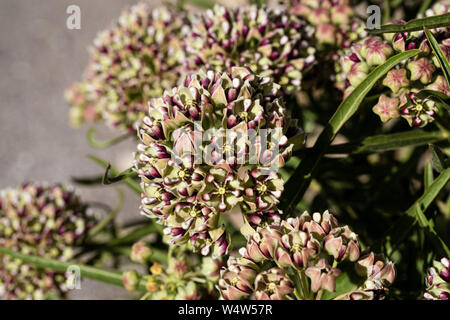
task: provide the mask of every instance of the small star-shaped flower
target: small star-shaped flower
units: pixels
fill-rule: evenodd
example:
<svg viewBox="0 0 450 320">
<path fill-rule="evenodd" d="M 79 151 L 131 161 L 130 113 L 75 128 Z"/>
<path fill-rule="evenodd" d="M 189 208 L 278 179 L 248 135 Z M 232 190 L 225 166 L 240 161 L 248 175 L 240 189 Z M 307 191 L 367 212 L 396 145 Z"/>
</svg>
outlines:
<svg viewBox="0 0 450 320">
<path fill-rule="evenodd" d="M 409 71 L 410 69 L 411 75 L 411 80 L 415 81 L 416 80 L 420 80 L 423 84 L 427 84 L 431 81 L 432 73 L 434 72 L 435 68 L 431 61 L 425 57 L 420 59 L 410 62 L 407 67 Z"/>
<path fill-rule="evenodd" d="M 448 96 L 450 96 L 448 85 L 444 77 L 439 75 L 434 82 L 425 87 L 425 89 L 437 91 L 442 93 Z"/>
<path fill-rule="evenodd" d="M 380 118 L 382 122 L 385 122 L 391 119 L 391 118 L 395 118 L 399 116 L 398 106 L 399 104 L 399 99 L 397 98 L 390 98 L 385 95 L 381 95 L 381 96 L 378 102 L 373 108 L 373 112 L 377 114 Z"/>
<path fill-rule="evenodd" d="M 391 55 L 393 51 L 391 47 L 385 43 L 383 43 L 378 37 L 373 37 L 366 40 L 361 48 L 361 52 L 362 56 L 366 59 L 367 64 L 370 66 L 379 65 L 383 63 L 387 60 L 387 57 Z"/>
<path fill-rule="evenodd" d="M 393 69 L 389 71 L 382 84 L 388 87 L 395 93 L 397 93 L 400 89 L 408 86 L 409 82 L 406 76 L 406 70 L 404 69 Z"/>
<path fill-rule="evenodd" d="M 317 28 L 316 37 L 318 42 L 320 43 L 324 43 L 333 44 L 335 41 L 336 32 L 335 28 L 332 24 L 326 23 L 321 23 Z"/>
</svg>

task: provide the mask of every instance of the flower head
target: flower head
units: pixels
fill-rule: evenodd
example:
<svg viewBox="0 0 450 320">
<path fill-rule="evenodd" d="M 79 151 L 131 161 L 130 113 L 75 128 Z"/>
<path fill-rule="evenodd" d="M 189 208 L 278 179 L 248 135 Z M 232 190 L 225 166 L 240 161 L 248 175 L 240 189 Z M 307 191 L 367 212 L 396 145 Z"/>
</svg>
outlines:
<svg viewBox="0 0 450 320">
<path fill-rule="evenodd" d="M 330 81 L 333 85 L 342 90 L 345 86 L 345 74 L 340 63 L 341 58 L 345 57 L 351 46 L 368 35 L 365 29 L 365 22 L 357 17 L 356 12 L 351 6 L 349 0 L 290 0 L 284 2 L 288 11 L 299 18 L 307 20 L 309 24 L 308 29 L 309 29 L 313 39 L 310 40 L 311 46 L 315 48 L 316 62 L 305 75 L 305 86 L 323 86 L 323 81 Z"/>
<path fill-rule="evenodd" d="M 304 135 L 287 113 L 277 85 L 272 83 L 269 78 L 256 76 L 247 69 L 234 67 L 230 73 L 200 72 L 185 79 L 184 85 L 165 92 L 163 97 L 150 101 L 148 114 L 143 120 L 138 132 L 140 140 L 135 158 L 135 168 L 142 181 L 142 214 L 154 218 L 166 227 L 164 231 L 171 242 L 181 244 L 189 242 L 194 250 L 198 250 L 203 254 L 221 255 L 227 252 L 229 241 L 226 230 L 218 224 L 220 214 L 225 214 L 233 209 L 239 209 L 246 215 L 252 215 L 253 221 L 265 221 L 264 212 L 270 217 L 274 216 L 272 209 L 279 201 L 284 185 L 277 170 L 288 160 L 293 149 L 304 145 Z M 261 218 L 256 220 L 255 214 Z"/>
<path fill-rule="evenodd" d="M 181 41 L 187 33 L 188 26 L 184 15 L 173 12 L 166 8 L 151 9 L 150 4 L 140 3 L 123 12 L 114 26 L 98 34 L 91 49 L 91 55 L 90 62 L 85 72 L 83 81 L 70 87 L 66 92 L 66 98 L 71 106 L 71 121 L 75 126 L 87 121 L 103 121 L 113 127 L 128 130 L 135 130 L 134 126 L 145 114 L 147 99 L 160 96 L 164 90 L 176 85 L 181 73 L 184 56 Z"/>
<path fill-rule="evenodd" d="M 87 215 L 85 206 L 71 188 L 59 184 L 51 185 L 32 183 L 26 183 L 16 189 L 6 189 L 0 191 L 0 245 L 16 251 L 41 257 L 67 261 L 71 259 L 75 252 L 75 248 L 84 238 L 96 220 Z M 4 299 L 45 299 L 54 296 L 59 298 L 64 296 L 67 291 L 66 278 L 64 273 L 40 269 L 6 255 L 0 255 L 0 296 Z"/>
<path fill-rule="evenodd" d="M 197 257 L 187 255 L 184 251 L 177 248 L 172 248 L 167 258 L 167 264 L 153 263 L 149 270 L 150 274 L 144 275 L 140 275 L 133 271 L 127 271 L 123 273 L 124 286 L 127 290 L 134 291 L 138 288 L 140 282 L 145 283 L 146 293 L 141 299 L 162 300 L 194 300 L 216 298 L 217 294 L 214 290 L 214 284 L 218 278 L 218 270 L 222 264 L 221 260 L 213 259 L 209 257 L 204 259 L 198 263 L 198 260 L 193 260 Z M 195 280 L 191 279 L 195 276 Z"/>
<path fill-rule="evenodd" d="M 426 291 L 424 295 L 424 299 L 431 300 L 450 300 L 450 260 L 447 258 L 443 258 L 439 261 L 434 261 L 433 266 L 428 270 L 428 274 L 425 278 L 426 286 Z"/>
<path fill-rule="evenodd" d="M 314 50 L 308 45 L 309 33 L 305 21 L 295 16 L 282 11 L 252 6 L 233 10 L 216 5 L 213 9 L 192 18 L 192 31 L 191 36 L 187 38 L 186 47 L 189 54 L 189 61 L 188 68 L 195 71 L 200 67 L 222 72 L 230 72 L 233 66 L 247 67 L 255 73 L 264 76 L 281 85 L 288 92 L 296 91 L 300 88 L 303 70 L 314 61 Z"/>
<path fill-rule="evenodd" d="M 335 297 L 337 299 L 349 298 L 352 293 L 355 298 L 356 291 L 368 299 L 379 299 L 383 298 L 387 289 L 393 281 L 395 276 L 395 271 L 392 264 L 386 262 L 372 253 L 367 256 L 361 254 L 358 236 L 350 230 L 349 226 L 340 226 L 335 217 L 327 211 L 322 214 L 317 212 L 312 215 L 306 212 L 298 217 L 280 221 L 265 227 L 258 227 L 253 235 L 249 236 L 247 240 L 247 245 L 239 250 L 240 258 L 231 257 L 228 261 L 227 267 L 222 269 L 218 287 L 224 299 L 292 299 L 299 296 L 305 299 L 320 298 L 325 290 L 331 293 L 337 291 L 337 280 L 343 272 L 353 272 L 349 266 L 353 266 L 361 278 L 363 285 L 354 291 Z M 295 287 L 293 283 L 302 283 L 299 287 Z"/>
<path fill-rule="evenodd" d="M 377 114 L 384 123 L 392 118 L 396 118 L 399 117 L 400 113 L 399 112 L 399 99 L 394 97 L 395 98 L 390 98 L 385 95 L 381 95 L 380 99 L 379 99 L 377 104 L 372 108 L 373 112 Z"/>
</svg>

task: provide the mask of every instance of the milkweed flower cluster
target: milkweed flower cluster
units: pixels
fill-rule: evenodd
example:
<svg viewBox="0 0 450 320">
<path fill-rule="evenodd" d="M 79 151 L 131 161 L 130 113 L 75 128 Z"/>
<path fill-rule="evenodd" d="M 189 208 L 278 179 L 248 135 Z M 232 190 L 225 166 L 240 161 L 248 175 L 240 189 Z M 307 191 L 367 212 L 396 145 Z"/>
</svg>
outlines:
<svg viewBox="0 0 450 320">
<path fill-rule="evenodd" d="M 242 299 L 307 299 L 320 298 L 324 291 L 336 292 L 336 280 L 345 271 L 338 268 L 342 262 L 346 261 L 353 265 L 356 273 L 363 279 L 363 285 L 354 291 L 339 295 L 336 299 L 378 299 L 383 298 L 385 292 L 395 278 L 395 271 L 393 264 L 371 253 L 367 255 L 362 255 L 358 237 L 348 226 L 340 226 L 334 216 L 327 211 L 322 214 L 316 212 L 312 216 L 306 212 L 299 217 L 283 220 L 279 223 L 264 227 L 259 227 L 253 235 L 248 238 L 247 245 L 239 250 L 240 258 L 230 257 L 227 266 L 221 270 L 218 287 L 223 298 L 231 300 Z M 294 283 L 299 283 L 298 288 Z"/>
<path fill-rule="evenodd" d="M 233 67 L 231 73 L 203 71 L 187 77 L 183 85 L 166 92 L 163 96 L 150 102 L 148 114 L 143 120 L 138 132 L 140 142 L 135 158 L 135 169 L 141 179 L 142 195 L 141 213 L 156 220 L 166 227 L 164 231 L 172 243 L 182 244 L 189 241 L 195 250 L 207 255 L 221 256 L 227 252 L 229 241 L 225 228 L 218 225 L 220 215 L 239 208 L 245 216 L 250 215 L 253 222 L 260 222 L 278 215 L 274 210 L 283 190 L 283 181 L 277 170 L 282 167 L 289 158 L 294 147 L 301 147 L 304 142 L 304 133 L 296 126 L 296 120 L 291 119 L 285 108 L 279 93 L 279 86 L 273 83 L 266 77 L 257 76 L 245 68 Z"/>
<path fill-rule="evenodd" d="M 450 300 L 450 259 L 446 258 L 443 258 L 439 261 L 434 261 L 433 266 L 428 270 L 428 274 L 425 278 L 426 286 L 426 291 L 424 295 L 424 299 L 431 300 Z"/>
<path fill-rule="evenodd" d="M 140 282 L 144 284 L 146 293 L 141 299 L 174 300 L 188 300 L 211 299 L 218 298 L 213 284 L 217 281 L 222 263 L 220 259 L 214 259 L 210 257 L 205 257 L 198 263 L 194 263 L 184 252 L 175 256 L 169 255 L 168 258 L 167 267 L 157 262 L 151 264 L 149 275 L 140 275 L 135 271 L 127 271 L 123 273 L 123 279 L 124 287 L 130 291 L 135 291 L 139 289 Z M 142 243 L 138 246 L 143 247 Z M 144 261 L 149 263 L 149 260 Z"/>
<path fill-rule="evenodd" d="M 274 82 L 280 84 L 288 94 L 297 91 L 301 88 L 302 72 L 314 63 L 314 49 L 310 44 L 310 40 L 312 31 L 304 20 L 294 15 L 284 11 L 253 6 L 234 9 L 230 9 L 217 5 L 212 9 L 192 17 L 192 28 L 191 33 L 186 42 L 186 49 L 188 57 L 188 69 L 195 71 L 202 68 L 223 72 L 230 72 L 233 66 L 248 67 L 251 71 L 264 77 L 268 77 Z"/>
<path fill-rule="evenodd" d="M 29 255 L 66 261 L 70 260 L 74 254 L 74 246 L 80 243 L 95 221 L 86 214 L 86 207 L 79 199 L 71 188 L 61 185 L 49 185 L 33 183 L 23 185 L 16 189 L 7 189 L 0 191 L 0 245 L 7 248 Z M 9 256 L 0 254 L 0 298 L 5 299 L 44 299 L 54 297 L 63 297 L 67 291 L 66 280 L 64 273 L 40 269 Z"/>
<path fill-rule="evenodd" d="M 445 96 L 450 96 L 448 86 L 438 60 L 434 54 L 423 31 L 387 34 L 383 37 L 371 36 L 352 46 L 352 53 L 342 59 L 342 67 L 346 75 L 347 87 L 344 95 L 348 95 L 354 88 L 360 84 L 375 67 L 382 64 L 390 57 L 398 53 L 413 49 L 420 49 L 420 54 L 401 63 L 387 73 L 382 82 L 382 86 L 389 92 L 381 95 L 377 103 L 373 106 L 373 110 L 384 123 L 393 118 L 404 117 L 410 125 L 422 127 L 433 121 L 438 111 L 436 100 L 426 90 L 436 91 Z M 446 58 L 450 60 L 450 40 L 448 30 L 441 28 L 432 31 L 437 39 L 438 43 Z M 438 14 L 448 12 L 448 8 L 438 3 L 434 10 L 427 14 L 434 12 Z M 393 24 L 404 24 L 404 21 L 394 21 Z"/>
<path fill-rule="evenodd" d="M 138 4 L 123 12 L 114 26 L 98 34 L 91 49 L 91 59 L 86 71 L 82 82 L 73 84 L 66 92 L 66 99 L 71 106 L 71 122 L 75 127 L 86 121 L 103 121 L 113 127 L 117 127 L 124 130 L 135 130 L 134 126 L 145 114 L 147 101 L 151 98 L 160 96 L 164 90 L 175 86 L 182 72 L 182 65 L 185 56 L 181 41 L 187 34 L 188 24 L 184 14 L 174 12 L 164 7 L 152 9 L 150 5 L 144 2 Z"/>
<path fill-rule="evenodd" d="M 346 0 L 292 0 L 287 2 L 287 6 L 291 13 L 302 17 L 308 21 L 314 28 L 314 37 L 319 47 L 327 45 L 334 47 L 348 48 L 352 41 L 356 40 L 357 34 L 354 32 L 362 26 L 362 21 L 357 20 L 355 12 L 350 5 L 350 1 Z"/>
<path fill-rule="evenodd" d="M 316 64 L 311 72 L 309 72 L 311 80 L 321 82 L 324 80 L 331 80 L 337 88 L 343 89 L 345 80 L 341 66 L 340 60 L 350 48 L 350 46 L 368 35 L 365 30 L 365 22 L 358 18 L 355 11 L 350 5 L 350 1 L 346 0 L 292 0 L 282 2 L 288 11 L 292 14 L 307 21 L 312 30 L 313 38 L 311 42 L 312 46 L 316 49 Z M 327 65 L 330 61 L 332 65 Z"/>
</svg>

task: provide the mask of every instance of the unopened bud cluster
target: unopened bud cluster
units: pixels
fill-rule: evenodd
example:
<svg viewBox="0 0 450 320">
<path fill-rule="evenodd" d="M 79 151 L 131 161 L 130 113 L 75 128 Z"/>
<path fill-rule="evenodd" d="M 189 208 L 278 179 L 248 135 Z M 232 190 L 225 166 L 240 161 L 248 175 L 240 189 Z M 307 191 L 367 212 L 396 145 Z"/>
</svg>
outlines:
<svg viewBox="0 0 450 320">
<path fill-rule="evenodd" d="M 192 32 L 186 43 L 186 49 L 188 57 L 188 69 L 195 71 L 202 68 L 223 72 L 230 72 L 233 66 L 248 67 L 251 71 L 264 77 L 268 77 L 274 82 L 280 84 L 288 94 L 300 90 L 303 71 L 314 62 L 314 48 L 309 45 L 312 31 L 304 20 L 293 14 L 284 11 L 253 6 L 235 9 L 229 9 L 216 5 L 213 9 L 192 17 Z"/>
<path fill-rule="evenodd" d="M 8 189 L 0 191 L 0 246 L 17 251 L 24 254 L 64 261 L 70 260 L 74 254 L 74 248 L 85 237 L 87 230 L 93 225 L 94 220 L 86 215 L 86 206 L 82 204 L 72 189 L 62 185 L 49 185 L 29 183 L 23 185 L 16 189 Z M 0 299 L 39 299 L 63 297 L 67 290 L 65 273 L 63 273 L 40 269 L 7 255 L 0 254 Z"/>
<path fill-rule="evenodd" d="M 84 122 L 103 121 L 110 126 L 126 130 L 135 130 L 134 126 L 143 116 L 147 108 L 146 104 L 148 99 L 160 96 L 164 90 L 175 86 L 179 79 L 181 72 L 181 67 L 185 57 L 181 42 L 186 34 L 187 22 L 183 14 L 174 12 L 164 7 L 156 9 L 151 9 L 151 5 L 143 2 L 131 7 L 123 12 L 114 26 L 98 34 L 91 49 L 91 57 L 82 82 L 73 84 L 66 92 L 66 99 L 71 106 L 71 122 L 74 126 L 78 126 Z"/>
<path fill-rule="evenodd" d="M 439 261 L 434 261 L 433 266 L 428 270 L 428 274 L 425 278 L 426 286 L 426 291 L 424 295 L 424 299 L 431 300 L 450 300 L 450 258 L 443 258 Z"/>
<path fill-rule="evenodd" d="M 138 290 L 141 283 L 145 286 L 146 293 L 142 299 L 161 300 L 187 300 L 210 299 L 217 298 L 217 292 L 214 287 L 214 283 L 218 280 L 219 273 L 222 263 L 220 259 L 214 259 L 210 257 L 203 257 L 199 263 L 195 263 L 184 253 L 179 253 L 175 257 L 169 254 L 168 258 L 167 267 L 156 262 L 152 263 L 149 269 L 150 275 L 140 275 L 135 271 L 128 271 L 123 273 L 123 280 L 124 286 L 127 290 L 132 291 Z M 141 253 L 151 249 L 140 241 L 132 247 L 134 252 L 131 255 L 131 260 L 136 259 L 136 253 L 139 257 L 139 263 L 149 263 L 151 259 L 149 257 L 145 259 L 137 251 Z"/>
<path fill-rule="evenodd" d="M 310 42 L 316 53 L 316 64 L 308 73 L 308 82 L 312 82 L 313 88 L 322 85 L 324 80 L 331 80 L 337 88 L 343 89 L 346 77 L 342 73 L 342 69 L 339 59 L 345 55 L 353 44 L 367 36 L 365 29 L 365 22 L 357 17 L 356 13 L 349 0 L 290 0 L 282 2 L 290 13 L 296 16 L 300 19 L 306 20 L 313 36 Z"/>
<path fill-rule="evenodd" d="M 227 267 L 222 269 L 218 286 L 223 298 L 232 300 L 241 299 L 319 299 L 324 291 L 336 292 L 336 279 L 347 270 L 338 268 L 350 265 L 354 266 L 354 270 L 362 279 L 363 285 L 356 290 L 340 295 L 336 299 L 380 299 L 384 297 L 385 292 L 395 278 L 395 272 L 392 262 L 387 262 L 371 253 L 367 255 L 362 255 L 358 237 L 348 226 L 340 226 L 334 216 L 327 211 L 322 214 L 316 212 L 312 216 L 306 212 L 296 218 L 290 218 L 264 228 L 257 228 L 256 232 L 248 239 L 247 245 L 239 250 L 240 254 L 238 258 L 231 257 L 228 261 Z"/>
<path fill-rule="evenodd" d="M 135 158 L 135 169 L 141 179 L 142 195 L 141 213 L 155 220 L 166 227 L 164 231 L 171 243 L 181 244 L 189 242 L 194 250 L 206 255 L 220 256 L 226 253 L 230 244 L 228 235 L 224 227 L 219 225 L 219 216 L 235 209 L 241 210 L 245 217 L 255 223 L 262 222 L 277 216 L 276 205 L 280 199 L 284 183 L 276 169 L 283 167 L 294 147 L 301 147 L 304 142 L 304 134 L 290 117 L 279 94 L 279 86 L 271 82 L 269 78 L 257 76 L 245 68 L 233 67 L 231 73 L 200 72 L 187 77 L 184 84 L 164 93 L 161 98 L 152 100 L 149 104 L 149 111 L 138 131 L 140 142 Z M 240 140 L 250 132 L 256 133 L 252 140 Z M 264 131 L 270 134 L 266 142 L 261 135 Z M 195 156 L 200 152 L 202 157 Z"/>
</svg>

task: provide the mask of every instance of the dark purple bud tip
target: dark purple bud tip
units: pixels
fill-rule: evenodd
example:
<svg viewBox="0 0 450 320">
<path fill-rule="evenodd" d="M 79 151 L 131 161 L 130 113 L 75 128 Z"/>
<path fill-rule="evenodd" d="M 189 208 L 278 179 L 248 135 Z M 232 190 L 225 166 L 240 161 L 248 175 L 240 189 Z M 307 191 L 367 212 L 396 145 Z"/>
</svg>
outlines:
<svg viewBox="0 0 450 320">
<path fill-rule="evenodd" d="M 440 299 L 443 300 L 450 300 L 450 294 L 448 292 L 442 291 L 440 294 Z"/>
<path fill-rule="evenodd" d="M 401 108 L 400 113 L 403 115 L 408 115 L 409 113 L 408 107 L 407 109 L 406 107 L 402 109 Z"/>
<path fill-rule="evenodd" d="M 352 53 L 349 57 L 350 60 L 354 62 L 360 62 L 360 60 L 356 54 L 354 53 Z"/>
<path fill-rule="evenodd" d="M 414 43 L 409 43 L 407 48 L 409 49 L 407 50 L 411 50 L 416 48 L 416 44 Z"/>
<path fill-rule="evenodd" d="M 440 274 L 443 279 L 448 282 L 450 282 L 450 272 L 448 268 L 444 268 L 441 272 Z"/>
<path fill-rule="evenodd" d="M 416 117 L 413 122 L 413 125 L 416 126 L 420 126 L 423 122 L 420 118 Z"/>
</svg>

